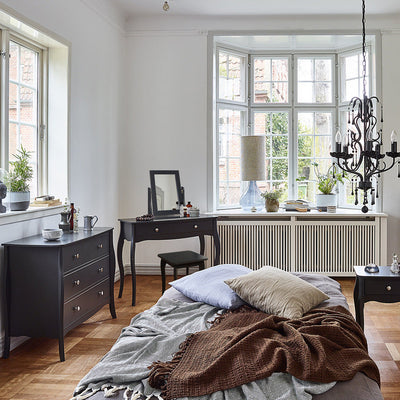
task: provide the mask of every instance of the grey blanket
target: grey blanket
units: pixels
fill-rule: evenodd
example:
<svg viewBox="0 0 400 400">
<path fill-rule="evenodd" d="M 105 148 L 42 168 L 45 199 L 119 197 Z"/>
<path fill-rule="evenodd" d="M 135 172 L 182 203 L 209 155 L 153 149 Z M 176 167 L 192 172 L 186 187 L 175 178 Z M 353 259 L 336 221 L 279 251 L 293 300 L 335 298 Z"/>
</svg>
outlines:
<svg viewBox="0 0 400 400">
<path fill-rule="evenodd" d="M 119 338 L 112 348 L 103 358 L 81 381 L 75 391 L 73 400 L 82 400 L 90 397 L 98 391 L 103 390 L 105 397 L 110 397 L 120 391 L 124 391 L 124 398 L 130 400 L 138 399 L 142 395 L 149 396 L 154 395 L 161 400 L 160 392 L 148 386 L 149 365 L 156 360 L 170 360 L 188 334 L 209 328 L 209 322 L 222 310 L 203 303 L 196 302 L 188 303 L 177 300 L 162 297 L 155 306 L 139 314 L 132 319 L 130 326 L 123 329 Z M 302 400 L 311 399 L 313 394 L 323 393 L 335 385 L 335 382 L 324 384 L 305 382 L 283 373 L 275 373 L 268 378 L 257 381 L 235 388 L 205 396 L 190 399 L 203 400 L 233 400 L 241 398 L 252 399 L 298 399 Z"/>
</svg>

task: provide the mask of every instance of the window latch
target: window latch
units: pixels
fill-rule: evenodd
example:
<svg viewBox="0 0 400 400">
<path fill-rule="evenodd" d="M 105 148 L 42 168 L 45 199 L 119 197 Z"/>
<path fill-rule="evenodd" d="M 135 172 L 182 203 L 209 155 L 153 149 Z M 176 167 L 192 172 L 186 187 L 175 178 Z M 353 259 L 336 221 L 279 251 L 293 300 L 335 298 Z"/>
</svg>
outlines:
<svg viewBox="0 0 400 400">
<path fill-rule="evenodd" d="M 3 56 L 5 58 L 7 54 L 8 54 L 10 58 L 11 56 L 12 55 L 7 53 L 7 51 L 3 50 L 1 51 L 0 52 L 0 56 Z"/>
</svg>

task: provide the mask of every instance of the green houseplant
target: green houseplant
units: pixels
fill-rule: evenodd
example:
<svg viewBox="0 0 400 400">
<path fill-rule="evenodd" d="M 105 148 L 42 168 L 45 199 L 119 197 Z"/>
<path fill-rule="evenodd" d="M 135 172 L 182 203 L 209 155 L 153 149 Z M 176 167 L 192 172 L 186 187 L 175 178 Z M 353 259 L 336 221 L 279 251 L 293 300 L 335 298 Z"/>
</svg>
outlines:
<svg viewBox="0 0 400 400">
<path fill-rule="evenodd" d="M 266 191 L 260 195 L 265 199 L 265 208 L 267 212 L 277 212 L 279 209 L 279 199 L 282 194 L 282 190 L 279 189 L 275 190 Z"/>
<path fill-rule="evenodd" d="M 30 201 L 29 183 L 33 175 L 33 169 L 29 163 L 31 155 L 29 151 L 28 151 L 21 145 L 20 149 L 17 150 L 17 154 L 14 153 L 15 161 L 9 161 L 10 169 L 5 178 L 5 183 L 9 192 L 10 208 L 11 211 L 24 211 L 29 207 Z"/>
<path fill-rule="evenodd" d="M 346 174 L 338 173 L 337 168 L 333 165 L 330 166 L 325 174 L 320 172 L 318 167 L 318 163 L 313 163 L 316 178 L 317 182 L 317 186 L 320 193 L 316 194 L 316 205 L 318 209 L 326 210 L 328 206 L 337 206 L 337 197 L 334 191 L 336 187 L 338 182 L 344 183 L 344 178 L 348 178 Z M 306 180 L 306 177 L 301 177 L 296 180 L 301 181 Z"/>
</svg>

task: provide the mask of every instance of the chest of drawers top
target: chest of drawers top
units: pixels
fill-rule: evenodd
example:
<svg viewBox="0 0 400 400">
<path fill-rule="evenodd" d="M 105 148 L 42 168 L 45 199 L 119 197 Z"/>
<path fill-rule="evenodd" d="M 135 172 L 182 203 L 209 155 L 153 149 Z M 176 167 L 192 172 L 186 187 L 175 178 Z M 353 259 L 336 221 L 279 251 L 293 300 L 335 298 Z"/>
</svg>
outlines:
<svg viewBox="0 0 400 400">
<path fill-rule="evenodd" d="M 110 231 L 114 228 L 103 228 L 95 228 L 91 231 L 85 231 L 81 229 L 76 233 L 71 232 L 64 233 L 62 237 L 58 240 L 52 241 L 47 241 L 40 235 L 36 235 L 8 242 L 1 244 L 4 246 L 13 246 L 36 247 L 60 247 L 67 246 L 71 244 L 74 244 L 92 237 L 94 237 Z"/>
</svg>

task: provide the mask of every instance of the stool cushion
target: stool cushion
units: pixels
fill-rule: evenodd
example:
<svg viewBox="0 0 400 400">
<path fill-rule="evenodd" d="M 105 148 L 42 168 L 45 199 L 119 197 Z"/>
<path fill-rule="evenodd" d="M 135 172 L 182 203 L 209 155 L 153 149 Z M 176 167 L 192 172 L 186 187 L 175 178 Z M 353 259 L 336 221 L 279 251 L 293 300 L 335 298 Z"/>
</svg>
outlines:
<svg viewBox="0 0 400 400">
<path fill-rule="evenodd" d="M 208 259 L 208 258 L 198 253 L 191 251 L 179 251 L 175 252 L 163 253 L 157 255 L 168 264 L 172 266 L 185 266 L 189 264 L 196 264 L 204 261 Z"/>
<path fill-rule="evenodd" d="M 238 264 L 222 264 L 199 271 L 181 278 L 170 283 L 170 285 L 183 294 L 193 300 L 206 303 L 216 307 L 228 309 L 233 309 L 237 308 L 245 303 L 240 298 L 224 281 L 228 279 L 232 279 L 253 272 L 250 269 Z"/>
</svg>

